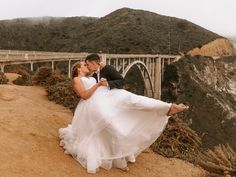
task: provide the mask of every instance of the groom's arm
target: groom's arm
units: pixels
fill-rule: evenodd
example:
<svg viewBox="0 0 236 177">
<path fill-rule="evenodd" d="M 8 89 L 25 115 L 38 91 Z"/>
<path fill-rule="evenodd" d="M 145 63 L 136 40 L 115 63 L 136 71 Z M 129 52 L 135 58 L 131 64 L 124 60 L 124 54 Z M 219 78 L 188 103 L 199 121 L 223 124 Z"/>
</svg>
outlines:
<svg viewBox="0 0 236 177">
<path fill-rule="evenodd" d="M 108 69 L 108 72 L 110 79 L 108 82 L 109 87 L 110 89 L 117 88 L 123 88 L 124 84 L 124 79 L 123 77 L 113 66 L 107 65 Z"/>
</svg>

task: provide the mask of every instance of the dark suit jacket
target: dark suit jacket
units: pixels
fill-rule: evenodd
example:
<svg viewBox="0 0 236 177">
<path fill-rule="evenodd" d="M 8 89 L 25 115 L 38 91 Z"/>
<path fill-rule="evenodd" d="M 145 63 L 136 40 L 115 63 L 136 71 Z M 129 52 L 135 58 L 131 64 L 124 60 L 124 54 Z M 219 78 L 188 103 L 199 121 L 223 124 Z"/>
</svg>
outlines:
<svg viewBox="0 0 236 177">
<path fill-rule="evenodd" d="M 124 79 L 121 75 L 113 66 L 109 65 L 105 65 L 100 71 L 100 78 L 106 78 L 108 82 L 110 89 L 117 88 L 122 88 L 124 84 Z M 98 82 L 97 78 L 97 74 L 95 73 L 94 72 L 93 76 Z"/>
</svg>

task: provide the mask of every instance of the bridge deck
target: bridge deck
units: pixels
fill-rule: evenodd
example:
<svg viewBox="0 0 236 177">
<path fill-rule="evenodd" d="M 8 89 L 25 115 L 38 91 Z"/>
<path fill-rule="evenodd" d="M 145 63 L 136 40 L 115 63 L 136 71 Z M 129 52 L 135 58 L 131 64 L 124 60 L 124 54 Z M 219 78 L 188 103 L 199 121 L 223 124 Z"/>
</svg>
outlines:
<svg viewBox="0 0 236 177">
<path fill-rule="evenodd" d="M 70 59 L 79 58 L 81 59 L 83 56 L 84 58 L 89 54 L 87 53 L 76 53 L 56 52 L 49 52 L 33 51 L 29 51 L 11 50 L 0 50 L 0 62 L 2 63 L 12 61 L 29 61 L 50 60 L 64 59 L 66 60 Z M 111 58 L 175 58 L 179 56 L 175 55 L 160 55 L 142 54 L 102 54 L 101 53 L 102 57 Z"/>
</svg>

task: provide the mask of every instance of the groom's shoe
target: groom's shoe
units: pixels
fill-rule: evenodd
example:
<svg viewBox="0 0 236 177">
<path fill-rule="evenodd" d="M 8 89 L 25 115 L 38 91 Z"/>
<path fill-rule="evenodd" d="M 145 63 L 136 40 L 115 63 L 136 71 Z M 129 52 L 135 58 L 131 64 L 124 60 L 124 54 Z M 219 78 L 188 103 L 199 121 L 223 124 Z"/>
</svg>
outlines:
<svg viewBox="0 0 236 177">
<path fill-rule="evenodd" d="M 66 150 L 65 149 L 64 154 L 71 154 Z"/>
<path fill-rule="evenodd" d="M 131 155 L 126 157 L 127 162 L 135 163 L 136 160 L 135 159 L 134 155 Z"/>
<path fill-rule="evenodd" d="M 59 144 L 59 146 L 63 146 L 62 147 L 66 144 L 61 140 Z"/>
<path fill-rule="evenodd" d="M 123 168 L 118 168 L 121 170 L 127 172 L 129 171 L 129 167 L 127 166 Z"/>
</svg>

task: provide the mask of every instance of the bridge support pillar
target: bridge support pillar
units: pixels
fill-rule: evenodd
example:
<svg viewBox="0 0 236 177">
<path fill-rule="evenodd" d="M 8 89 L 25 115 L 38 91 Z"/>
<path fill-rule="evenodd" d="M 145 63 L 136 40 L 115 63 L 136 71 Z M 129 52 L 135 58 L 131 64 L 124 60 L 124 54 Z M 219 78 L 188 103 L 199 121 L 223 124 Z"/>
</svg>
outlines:
<svg viewBox="0 0 236 177">
<path fill-rule="evenodd" d="M 145 91 L 145 96 L 152 98 L 153 98 L 153 93 L 151 89 L 147 89 L 147 87 Z"/>
<path fill-rule="evenodd" d="M 102 54 L 101 57 L 101 63 L 102 61 L 105 65 L 106 64 L 106 60 L 107 60 L 106 54 Z"/>
<path fill-rule="evenodd" d="M 161 76 L 162 80 L 161 80 L 162 82 L 164 78 L 164 74 L 165 60 L 164 59 L 161 59 L 161 74 L 162 78 Z"/>
<path fill-rule="evenodd" d="M 1 72 L 4 72 L 4 65 L 1 65 Z"/>
<path fill-rule="evenodd" d="M 161 58 L 157 58 L 155 64 L 155 69 L 156 67 L 155 74 L 154 79 L 155 77 L 154 84 L 154 98 L 159 99 L 161 98 L 161 81 L 162 83 L 161 76 L 162 72 L 161 71 L 161 64 L 162 64 L 161 60 L 162 60 Z"/>
<path fill-rule="evenodd" d="M 168 58 L 168 65 L 171 64 L 171 58 Z"/>
<path fill-rule="evenodd" d="M 54 61 L 50 61 L 52 62 L 52 70 L 54 70 Z"/>
<path fill-rule="evenodd" d="M 68 78 L 71 78 L 71 60 L 69 60 L 68 63 Z"/>
<path fill-rule="evenodd" d="M 33 62 L 31 62 L 30 65 L 31 71 L 33 71 Z"/>
</svg>

